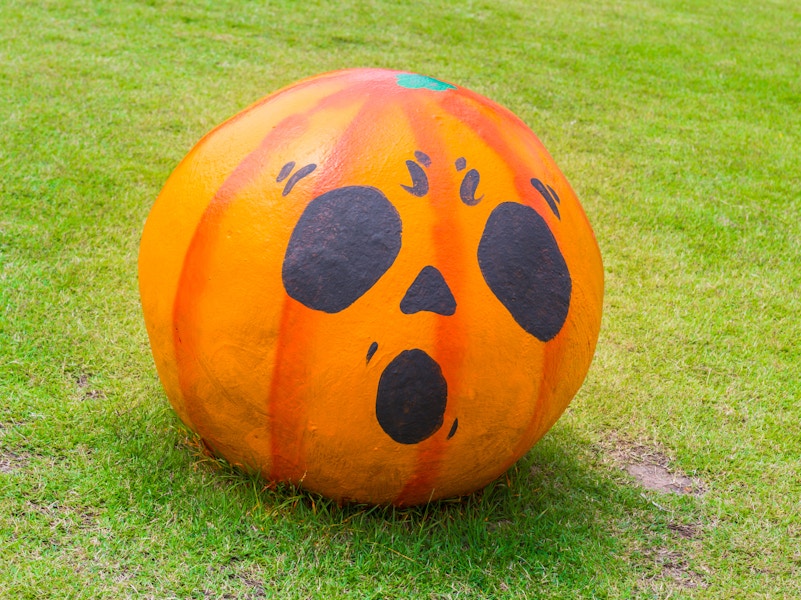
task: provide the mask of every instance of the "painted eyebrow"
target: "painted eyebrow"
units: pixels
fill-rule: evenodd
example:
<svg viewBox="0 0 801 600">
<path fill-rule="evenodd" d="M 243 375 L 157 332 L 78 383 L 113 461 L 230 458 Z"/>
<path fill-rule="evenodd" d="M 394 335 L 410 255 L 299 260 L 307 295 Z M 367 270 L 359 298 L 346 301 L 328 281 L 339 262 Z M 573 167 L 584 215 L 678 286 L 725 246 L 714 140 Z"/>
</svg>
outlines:
<svg viewBox="0 0 801 600">
<path fill-rule="evenodd" d="M 549 185 L 546 186 L 543 182 L 536 178 L 532 178 L 530 181 L 531 185 L 541 194 L 557 218 L 561 220 L 560 214 L 557 206 L 560 202 L 560 200 L 554 189 Z"/>
<path fill-rule="evenodd" d="M 468 206 L 475 206 L 483 199 L 484 195 L 476 198 L 475 194 L 480 181 L 480 175 L 477 170 L 470 168 L 465 174 L 460 186 L 460 198 L 463 203 Z M 455 161 L 454 165 L 457 171 L 460 172 L 467 168 L 467 163 L 465 157 L 460 157 Z"/>
<path fill-rule="evenodd" d="M 315 170 L 317 165 L 312 163 L 300 168 L 293 175 L 289 176 L 296 164 L 294 161 L 290 161 L 282 167 L 275 181 L 279 183 L 289 177 L 282 192 L 282 196 L 288 195 L 297 182 L 308 175 Z"/>
<path fill-rule="evenodd" d="M 421 166 L 417 163 L 411 160 L 406 160 L 406 166 L 412 179 L 412 186 L 401 185 L 402 188 L 414 196 L 419 197 L 425 196 L 429 190 L 429 183 L 427 175 Z M 428 167 L 431 163 L 430 157 L 420 151 L 416 151 L 414 156 L 424 165 Z"/>
</svg>

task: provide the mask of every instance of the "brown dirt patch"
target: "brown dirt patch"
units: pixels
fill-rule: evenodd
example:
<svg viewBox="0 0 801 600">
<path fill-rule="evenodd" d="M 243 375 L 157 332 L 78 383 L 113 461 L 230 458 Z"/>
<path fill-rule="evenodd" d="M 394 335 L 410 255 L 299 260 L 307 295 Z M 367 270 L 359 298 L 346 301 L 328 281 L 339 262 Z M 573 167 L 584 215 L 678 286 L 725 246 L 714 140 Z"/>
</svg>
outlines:
<svg viewBox="0 0 801 600">
<path fill-rule="evenodd" d="M 0 473 L 9 474 L 15 472 L 25 464 L 19 458 L 12 454 L 0 454 Z"/>
<path fill-rule="evenodd" d="M 665 449 L 656 444 L 651 445 L 624 439 L 619 437 L 613 437 L 602 444 L 603 449 L 616 465 L 632 477 L 644 488 L 662 493 L 673 493 L 683 495 L 702 496 L 708 488 L 700 478 L 687 476 L 673 464 Z"/>
<path fill-rule="evenodd" d="M 106 397 L 105 393 L 102 390 L 91 387 L 91 383 L 90 376 L 85 373 L 80 373 L 75 380 L 77 386 L 81 392 L 81 400 L 91 400 L 102 399 Z"/>
<path fill-rule="evenodd" d="M 679 537 L 685 539 L 697 539 L 701 537 L 702 532 L 702 528 L 700 524 L 692 523 L 669 523 L 667 526 L 669 530 L 676 534 Z"/>
<path fill-rule="evenodd" d="M 678 590 L 705 589 L 709 585 L 705 580 L 703 575 L 692 569 L 680 553 L 660 548 L 655 554 L 654 559 L 659 569 L 658 574 L 641 580 L 640 586 L 661 597 L 668 597 Z"/>
<path fill-rule="evenodd" d="M 657 491 L 663 493 L 694 494 L 698 493 L 696 485 L 692 479 L 682 474 L 672 472 L 666 468 L 659 465 L 647 464 L 630 464 L 625 466 L 625 471 L 647 489 Z"/>
<path fill-rule="evenodd" d="M 668 449 L 657 443 L 646 443 L 612 435 L 599 445 L 604 459 L 631 477 L 644 489 L 663 494 L 675 494 L 701 497 L 707 490 L 707 486 L 700 478 L 689 476 L 676 466 L 669 453 Z M 697 589 L 702 590 L 708 587 L 707 578 L 708 573 L 705 568 L 691 565 L 684 551 L 664 547 L 665 541 L 654 540 L 652 546 L 637 546 L 637 554 L 653 567 L 650 573 L 638 581 L 638 587 L 645 595 L 667 598 Z M 704 526 L 700 523 L 671 521 L 666 525 L 677 548 L 692 548 L 704 535 Z M 644 494 L 640 494 L 657 508 L 668 510 Z"/>
</svg>

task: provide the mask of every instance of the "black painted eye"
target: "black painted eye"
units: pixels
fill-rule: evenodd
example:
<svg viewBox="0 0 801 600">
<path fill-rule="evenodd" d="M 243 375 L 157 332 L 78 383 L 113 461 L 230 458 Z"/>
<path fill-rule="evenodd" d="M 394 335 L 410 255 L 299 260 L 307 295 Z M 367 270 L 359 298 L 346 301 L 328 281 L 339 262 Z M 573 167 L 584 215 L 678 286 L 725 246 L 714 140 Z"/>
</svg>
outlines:
<svg viewBox="0 0 801 600">
<path fill-rule="evenodd" d="M 282 268 L 282 279 L 288 295 L 309 308 L 335 314 L 348 307 L 374 285 L 393 263 L 401 248 L 401 222 L 399 214 L 382 192 L 375 188 L 364 186 L 347 186 L 324 193 L 310 202 L 301 216 L 290 238 Z"/>
<path fill-rule="evenodd" d="M 567 317 L 572 291 L 572 280 L 563 256 L 550 229 L 545 221 L 533 208 L 520 204 L 507 202 L 499 205 L 492 212 L 485 227 L 478 249 L 478 261 L 483 276 L 490 289 L 523 329 L 543 342 L 547 342 L 559 333 Z"/>
</svg>

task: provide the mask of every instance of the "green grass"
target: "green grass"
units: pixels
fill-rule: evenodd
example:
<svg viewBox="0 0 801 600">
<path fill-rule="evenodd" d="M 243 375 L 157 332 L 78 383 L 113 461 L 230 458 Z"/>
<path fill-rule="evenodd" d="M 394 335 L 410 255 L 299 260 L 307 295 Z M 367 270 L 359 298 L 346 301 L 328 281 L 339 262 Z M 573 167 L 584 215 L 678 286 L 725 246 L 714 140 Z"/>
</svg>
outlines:
<svg viewBox="0 0 801 600">
<path fill-rule="evenodd" d="M 801 135 L 801 8 L 794 0 L 694 2 L 680 0 L 355 2 L 5 2 L 0 7 L 0 552 L 0 598 L 514 597 L 527 598 L 801 598 Z M 470 498 L 409 509 L 343 507 L 289 488 L 271 487 L 205 456 L 168 407 L 152 364 L 137 297 L 136 258 L 143 221 L 168 174 L 201 134 L 262 96 L 307 74 L 353 66 L 379 66 L 417 71 L 470 87 L 510 107 L 538 133 L 576 189 L 598 235 L 607 275 L 604 321 L 596 358 L 584 387 L 560 422 L 507 476 Z M 673 471 L 695 477 L 704 494 L 664 494 L 641 488 L 620 466 L 623 451 L 657 454 Z"/>
</svg>

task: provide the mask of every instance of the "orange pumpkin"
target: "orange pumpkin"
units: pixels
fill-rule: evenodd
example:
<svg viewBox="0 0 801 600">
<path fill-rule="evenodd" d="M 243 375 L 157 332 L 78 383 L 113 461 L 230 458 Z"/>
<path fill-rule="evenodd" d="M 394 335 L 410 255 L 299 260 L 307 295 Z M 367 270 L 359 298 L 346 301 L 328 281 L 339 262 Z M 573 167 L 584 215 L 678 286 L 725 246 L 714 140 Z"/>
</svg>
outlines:
<svg viewBox="0 0 801 600">
<path fill-rule="evenodd" d="M 314 76 L 270 95 L 209 132 L 174 170 L 152 209 L 142 236 L 139 260 L 140 295 L 154 359 L 169 400 L 182 420 L 215 452 L 232 463 L 259 470 L 267 479 L 296 483 L 337 500 L 408 505 L 475 491 L 503 473 L 551 427 L 577 392 L 589 368 L 600 328 L 603 288 L 602 260 L 591 227 L 571 187 L 537 137 L 512 112 L 471 91 L 420 75 L 377 69 L 354 69 Z"/>
</svg>

